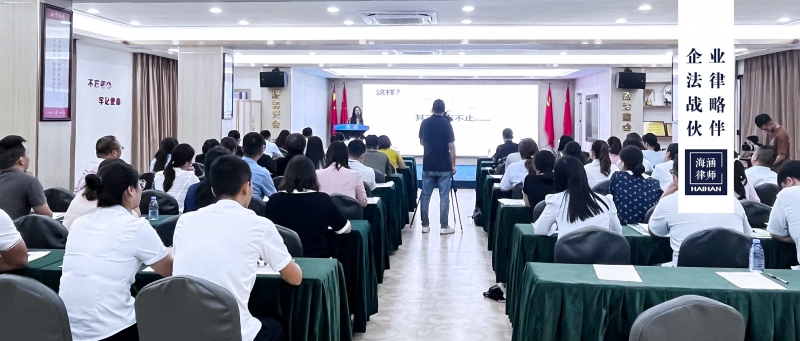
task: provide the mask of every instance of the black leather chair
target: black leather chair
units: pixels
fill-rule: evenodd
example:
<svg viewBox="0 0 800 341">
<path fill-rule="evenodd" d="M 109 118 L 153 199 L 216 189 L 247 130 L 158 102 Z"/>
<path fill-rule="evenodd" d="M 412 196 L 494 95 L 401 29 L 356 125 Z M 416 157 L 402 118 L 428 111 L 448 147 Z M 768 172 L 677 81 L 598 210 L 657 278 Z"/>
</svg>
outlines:
<svg viewBox="0 0 800 341">
<path fill-rule="evenodd" d="M 335 193 L 330 196 L 334 203 L 348 220 L 363 220 L 363 209 L 361 205 L 357 200 L 345 195 Z"/>
<path fill-rule="evenodd" d="M 205 172 L 204 170 L 204 166 L 202 163 L 194 162 L 193 164 L 195 175 L 199 177 L 202 176 L 204 176 Z"/>
<path fill-rule="evenodd" d="M 372 195 L 372 190 L 371 190 L 366 182 L 364 182 L 364 186 L 367 197 L 371 197 Z"/>
<path fill-rule="evenodd" d="M 751 238 L 739 232 L 725 228 L 712 228 L 693 233 L 686 237 L 679 250 L 678 267 L 700 267 L 723 268 L 749 268 L 749 252 L 751 245 Z"/>
<path fill-rule="evenodd" d="M 0 329 L 0 339 L 19 341 L 73 341 L 67 312 L 64 304 L 58 294 L 38 281 L 25 277 L 9 274 L 1 274 L 0 279 Z"/>
<path fill-rule="evenodd" d="M 151 200 L 151 197 L 155 197 L 159 206 L 159 215 L 179 215 L 181 212 L 177 200 L 173 197 L 165 192 L 154 190 L 146 190 L 142 192 L 140 203 L 140 210 L 143 216 L 147 216 L 149 209 L 149 204 Z"/>
<path fill-rule="evenodd" d="M 303 257 L 303 248 L 301 240 L 298 234 L 294 231 L 288 228 L 279 225 L 275 225 L 284 242 L 286 246 L 288 251 L 292 257 Z"/>
<path fill-rule="evenodd" d="M 633 323 L 629 337 L 629 341 L 671 341 L 675 340 L 690 341 L 743 341 L 745 337 L 746 325 L 741 314 L 732 307 L 708 298 L 694 295 L 685 295 L 657 305 L 643 312 Z"/>
<path fill-rule="evenodd" d="M 519 184 L 514 185 L 512 189 L 511 198 L 514 199 L 523 199 L 523 184 L 521 183 L 517 183 Z"/>
<path fill-rule="evenodd" d="M 176 215 L 168 218 L 163 221 L 158 225 L 155 228 L 156 231 L 163 243 L 166 247 L 171 247 L 173 244 L 173 239 L 176 226 L 177 222 L 180 217 Z"/>
<path fill-rule="evenodd" d="M 70 191 L 66 189 L 58 187 L 47 189 L 44 192 L 49 208 L 54 212 L 66 212 L 70 204 L 75 197 L 75 195 Z"/>
<path fill-rule="evenodd" d="M 25 216 L 14 219 L 14 224 L 20 234 L 28 249 L 64 249 L 66 243 L 68 232 L 66 228 L 59 222 L 48 216 L 34 214 Z"/>
<path fill-rule="evenodd" d="M 145 189 L 154 189 L 153 185 L 155 173 L 151 172 L 147 172 L 149 173 L 144 173 L 139 176 L 140 181 L 141 180 L 145 180 Z"/>
<path fill-rule="evenodd" d="M 653 206 L 646 212 L 644 221 L 649 224 L 650 219 L 654 211 L 656 206 Z"/>
<path fill-rule="evenodd" d="M 259 216 L 265 216 L 266 204 L 263 199 L 264 198 L 259 198 L 255 196 L 253 196 L 247 208 L 253 211 Z"/>
<path fill-rule="evenodd" d="M 749 224 L 753 228 L 758 228 L 763 229 L 767 227 L 766 223 L 768 223 L 771 211 L 771 207 L 765 204 L 758 202 L 746 200 L 740 200 L 741 203 L 745 211 Z"/>
<path fill-rule="evenodd" d="M 592 190 L 596 193 L 600 195 L 606 195 L 610 194 L 610 180 L 606 180 L 601 182 L 594 186 Z"/>
<path fill-rule="evenodd" d="M 226 289 L 209 281 L 189 276 L 171 276 L 146 285 L 137 295 L 135 305 L 138 332 L 140 340 L 156 341 L 189 340 L 241 340 L 241 324 L 237 300 Z"/>
<path fill-rule="evenodd" d="M 545 201 L 540 201 L 542 202 L 537 203 L 533 210 L 532 222 L 536 222 L 543 212 L 543 211 L 546 206 L 546 205 Z"/>
<path fill-rule="evenodd" d="M 506 158 L 503 158 L 498 161 L 498 164 L 494 171 L 494 174 L 497 175 L 504 175 L 506 167 Z"/>
<path fill-rule="evenodd" d="M 373 169 L 375 173 L 375 179 L 376 183 L 386 183 L 386 176 L 382 172 Z"/>
<path fill-rule="evenodd" d="M 274 186 L 275 184 L 276 189 L 279 189 L 281 185 L 282 181 L 283 183 L 284 176 L 277 176 L 273 178 Z"/>
<path fill-rule="evenodd" d="M 781 187 L 776 184 L 767 183 L 763 184 L 754 187 L 757 193 L 761 202 L 761 203 L 765 204 L 769 206 L 773 206 L 778 194 L 781 190 Z"/>
<path fill-rule="evenodd" d="M 600 264 L 627 265 L 631 263 L 630 248 L 628 242 L 622 235 L 613 232 L 606 228 L 598 227 L 585 227 L 561 237 L 556 241 L 554 252 L 554 263 L 583 264 Z"/>
</svg>

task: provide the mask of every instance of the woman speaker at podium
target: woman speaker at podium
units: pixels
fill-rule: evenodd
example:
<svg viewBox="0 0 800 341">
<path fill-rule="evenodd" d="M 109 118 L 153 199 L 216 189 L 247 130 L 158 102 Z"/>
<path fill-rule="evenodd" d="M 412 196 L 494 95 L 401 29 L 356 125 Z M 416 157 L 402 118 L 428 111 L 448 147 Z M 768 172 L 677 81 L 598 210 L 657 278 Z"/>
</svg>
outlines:
<svg viewBox="0 0 800 341">
<path fill-rule="evenodd" d="M 364 124 L 361 108 L 359 106 L 355 106 L 353 109 L 352 115 L 349 120 L 349 124 L 365 125 Z"/>
</svg>

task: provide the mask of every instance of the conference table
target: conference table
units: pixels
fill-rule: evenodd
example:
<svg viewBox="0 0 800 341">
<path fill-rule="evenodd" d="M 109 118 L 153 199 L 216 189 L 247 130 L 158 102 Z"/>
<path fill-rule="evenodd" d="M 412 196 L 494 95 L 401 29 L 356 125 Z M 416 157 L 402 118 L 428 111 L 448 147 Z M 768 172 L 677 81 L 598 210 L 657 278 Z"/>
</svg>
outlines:
<svg viewBox="0 0 800 341">
<path fill-rule="evenodd" d="M 386 183 L 380 184 L 372 191 L 372 196 L 380 198 L 383 204 L 386 209 L 385 214 L 387 237 L 387 244 L 388 254 L 396 251 L 402 243 L 402 229 L 404 225 L 403 215 L 408 215 L 403 212 L 402 195 L 402 190 L 394 180 Z"/>
<path fill-rule="evenodd" d="M 404 226 L 404 225 L 409 223 L 409 219 L 408 212 L 412 211 L 410 208 L 411 206 L 408 201 L 410 196 L 409 193 L 411 190 L 407 185 L 408 182 L 403 174 L 396 173 L 386 177 L 387 182 L 392 181 L 394 182 L 399 193 L 400 199 L 400 210 L 402 221 L 401 230 Z"/>
<path fill-rule="evenodd" d="M 476 202 L 479 201 L 479 206 L 476 206 L 481 209 L 481 219 L 477 220 L 476 224 L 483 227 L 485 231 L 488 231 L 487 223 L 488 225 L 487 213 L 491 206 L 491 195 L 493 186 L 501 181 L 502 175 L 487 174 L 483 178 L 480 187 L 476 188 Z"/>
<path fill-rule="evenodd" d="M 498 200 L 503 198 L 510 199 L 513 191 L 502 191 L 499 183 L 502 177 L 499 175 L 488 175 L 484 183 L 485 191 L 482 193 L 484 198 L 482 203 L 483 207 L 481 211 L 484 221 L 483 228 L 488 233 L 491 238 L 493 232 L 492 231 L 495 221 L 494 220 L 494 216 L 499 204 Z M 490 239 L 489 248 L 493 247 L 491 239 Z"/>
<path fill-rule="evenodd" d="M 483 185 L 487 175 L 492 175 L 492 167 L 483 167 L 478 169 L 476 173 L 476 197 L 475 208 L 482 208 L 482 201 Z"/>
<path fill-rule="evenodd" d="M 296 341 L 307 340 L 348 341 L 353 339 L 349 306 L 343 267 L 336 259 L 295 258 L 303 273 L 303 280 L 299 286 L 293 286 L 285 282 L 278 274 L 258 274 L 249 301 L 249 310 L 255 317 L 274 317 L 281 322 L 288 340 Z M 34 251 L 50 251 L 48 255 L 30 262 L 28 268 L 11 272 L 17 274 L 35 279 L 57 292 L 59 288 L 64 250 L 30 250 Z M 144 286 L 161 278 L 157 273 L 141 270 L 136 275 L 135 289 L 141 290 Z"/>
<path fill-rule="evenodd" d="M 716 272 L 749 272 L 746 269 L 696 268 L 672 268 L 653 266 L 635 266 L 642 282 L 631 282 L 599 280 L 592 265 L 532 263 L 526 263 L 522 279 L 526 284 L 516 299 L 520 307 L 518 313 L 512 320 L 514 341 L 535 340 L 589 341 L 614 340 L 627 340 L 632 325 L 639 314 L 656 305 L 684 295 L 699 295 L 727 304 L 741 313 L 746 325 L 746 341 L 775 340 L 800 340 L 800 321 L 797 317 L 797 308 L 800 304 L 800 272 L 789 270 L 769 270 L 772 274 L 786 280 L 789 284 L 774 282 L 787 290 L 742 289 L 720 276 Z"/>
<path fill-rule="evenodd" d="M 532 208 L 524 206 L 524 202 L 520 200 L 501 199 L 497 209 L 495 223 L 492 232 L 489 236 L 489 248 L 492 252 L 492 264 L 496 277 L 496 282 L 507 283 L 507 267 L 509 252 L 509 245 L 512 229 L 516 223 L 532 223 Z"/>
<path fill-rule="evenodd" d="M 389 258 L 390 252 L 388 247 L 389 243 L 388 238 L 385 201 L 378 197 L 373 197 L 368 199 L 368 204 L 364 209 L 364 219 L 368 221 L 371 227 L 371 236 L 373 247 L 375 252 L 372 254 L 377 278 L 377 283 L 382 284 L 385 270 L 390 268 Z"/>
</svg>

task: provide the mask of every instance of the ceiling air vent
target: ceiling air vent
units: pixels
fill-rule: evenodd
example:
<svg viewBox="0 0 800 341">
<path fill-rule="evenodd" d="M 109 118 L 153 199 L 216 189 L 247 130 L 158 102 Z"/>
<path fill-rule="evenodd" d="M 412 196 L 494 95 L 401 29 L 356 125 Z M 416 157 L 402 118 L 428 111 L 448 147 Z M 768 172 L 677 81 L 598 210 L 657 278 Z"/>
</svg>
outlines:
<svg viewBox="0 0 800 341">
<path fill-rule="evenodd" d="M 435 12 L 361 12 L 360 14 L 363 20 L 369 25 L 429 25 L 437 23 L 437 17 Z"/>
<path fill-rule="evenodd" d="M 394 54 L 399 55 L 441 55 L 443 51 L 439 50 L 393 50 Z"/>
</svg>

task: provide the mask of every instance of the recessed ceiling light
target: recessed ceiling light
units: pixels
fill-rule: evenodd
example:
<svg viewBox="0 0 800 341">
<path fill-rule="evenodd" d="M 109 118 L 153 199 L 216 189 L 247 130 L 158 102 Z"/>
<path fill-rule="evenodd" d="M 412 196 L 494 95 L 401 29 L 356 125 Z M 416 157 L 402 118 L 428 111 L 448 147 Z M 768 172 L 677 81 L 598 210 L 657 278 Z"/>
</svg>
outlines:
<svg viewBox="0 0 800 341">
<path fill-rule="evenodd" d="M 673 52 L 671 51 L 669 51 L 665 53 L 665 55 L 670 56 L 674 55 L 673 54 Z"/>
<path fill-rule="evenodd" d="M 366 40 L 362 39 L 360 41 L 359 39 L 359 44 L 366 44 Z"/>
<path fill-rule="evenodd" d="M 216 7 L 213 7 L 209 9 L 209 12 L 214 13 L 222 13 L 222 10 L 220 8 Z"/>
<path fill-rule="evenodd" d="M 87 10 L 87 13 L 92 14 L 98 14 L 102 13 L 98 10 L 94 8 L 91 8 Z"/>
<path fill-rule="evenodd" d="M 131 21 L 130 24 L 130 25 L 135 26 L 139 26 L 142 24 L 140 23 L 139 22 L 134 20 L 135 21 Z"/>
<path fill-rule="evenodd" d="M 60 24 L 66 25 L 70 25 L 72 23 L 68 21 L 60 21 Z"/>
<path fill-rule="evenodd" d="M 465 39 L 461 41 L 461 44 L 469 44 L 469 40 Z"/>
<path fill-rule="evenodd" d="M 255 63 L 250 63 L 250 66 L 253 67 L 255 66 Z"/>
<path fill-rule="evenodd" d="M 309 55 L 313 55 L 312 56 L 317 54 L 314 52 L 309 52 Z"/>
<path fill-rule="evenodd" d="M 267 40 L 267 45 L 274 45 L 274 40 Z"/>
<path fill-rule="evenodd" d="M 558 64 L 553 64 L 553 67 L 558 67 Z"/>
<path fill-rule="evenodd" d="M 779 19 L 776 21 L 783 23 L 785 23 L 791 21 L 791 19 L 787 17 L 784 17 Z"/>
<path fill-rule="evenodd" d="M 651 64 L 651 67 L 657 67 L 657 64 Z"/>
<path fill-rule="evenodd" d="M 286 41 L 285 43 L 286 45 L 290 45 L 293 43 L 290 41 Z"/>
<path fill-rule="evenodd" d="M 651 6 L 647 4 L 644 4 L 642 5 L 637 9 L 643 11 L 651 10 L 652 8 Z"/>
<path fill-rule="evenodd" d="M 582 44 L 585 44 L 583 45 L 588 44 L 590 43 L 587 41 L 583 41 Z"/>
<path fill-rule="evenodd" d="M 238 24 L 244 26 L 249 25 L 249 22 L 245 20 L 241 20 Z"/>
<path fill-rule="evenodd" d="M 240 56 L 243 54 L 240 52 L 235 52 L 234 55 L 236 56 Z"/>
<path fill-rule="evenodd" d="M 320 67 L 324 67 L 324 63 L 320 63 L 319 66 Z"/>
<path fill-rule="evenodd" d="M 376 43 L 373 41 L 369 41 L 368 43 L 369 45 L 373 45 Z"/>
<path fill-rule="evenodd" d="M 476 9 L 472 6 L 466 6 L 461 9 L 466 12 L 471 12 L 475 10 Z"/>
<path fill-rule="evenodd" d="M 560 55 L 563 56 L 567 55 L 567 52 L 561 52 Z"/>
<path fill-rule="evenodd" d="M 460 64 L 457 66 L 462 67 L 465 65 L 463 63 L 458 63 Z"/>
<path fill-rule="evenodd" d="M 388 55 L 388 52 L 382 52 L 382 55 Z"/>
<path fill-rule="evenodd" d="M 328 12 L 333 13 L 339 12 L 339 9 L 336 7 L 328 7 L 327 10 Z"/>
<path fill-rule="evenodd" d="M 268 64 L 263 64 L 264 67 L 265 65 L 265 67 L 270 65 Z"/>
<path fill-rule="evenodd" d="M 392 67 L 392 64 L 387 64 L 387 67 Z"/>
<path fill-rule="evenodd" d="M 594 42 L 594 44 L 602 44 L 602 40 L 598 39 L 597 38 Z"/>
<path fill-rule="evenodd" d="M 472 22 L 471 20 L 467 19 L 463 20 L 460 22 L 463 24 L 471 24 Z"/>
<path fill-rule="evenodd" d="M 463 52 L 459 52 L 459 55 L 463 56 L 463 55 L 467 54 L 466 53 L 462 51 Z"/>
<path fill-rule="evenodd" d="M 622 18 L 615 20 L 615 23 L 619 24 L 623 24 L 627 23 L 627 20 L 623 18 Z"/>
<path fill-rule="evenodd" d="M 344 20 L 344 25 L 353 25 L 354 23 L 354 22 L 350 20 L 346 20 L 345 22 Z"/>
</svg>

